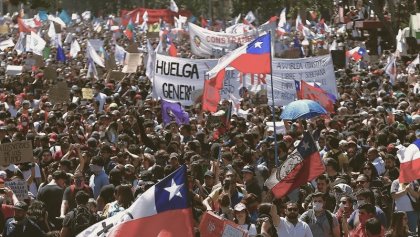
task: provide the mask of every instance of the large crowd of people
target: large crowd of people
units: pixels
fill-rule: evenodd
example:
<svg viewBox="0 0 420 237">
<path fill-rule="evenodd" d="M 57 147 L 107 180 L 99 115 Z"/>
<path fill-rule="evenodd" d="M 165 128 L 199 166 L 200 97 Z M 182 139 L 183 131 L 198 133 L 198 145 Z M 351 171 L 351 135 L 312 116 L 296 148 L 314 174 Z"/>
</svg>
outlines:
<svg viewBox="0 0 420 237">
<path fill-rule="evenodd" d="M 81 50 L 75 58 L 67 56 L 66 62 L 58 61 L 53 47 L 43 66 L 27 68 L 18 76 L 7 75 L 7 65 L 24 65 L 34 52 L 18 52 L 11 47 L 0 51 L 0 144 L 26 140 L 32 142 L 34 161 L 1 167 L 0 176 L 1 199 L 0 228 L 3 237 L 75 236 L 91 225 L 128 208 L 139 195 L 182 165 L 188 166 L 188 185 L 193 209 L 194 225 L 198 237 L 200 220 L 204 213 L 211 212 L 236 223 L 251 236 L 271 237 L 276 236 L 384 236 L 397 237 L 418 236 L 420 208 L 420 182 L 399 183 L 399 159 L 408 145 L 420 138 L 420 97 L 418 91 L 420 78 L 418 66 L 405 68 L 418 54 L 397 55 L 397 76 L 392 84 L 384 69 L 390 51 L 371 52 L 358 62 L 349 59 L 345 69 L 336 69 L 339 96 L 335 105 L 335 114 L 304 120 L 288 121 L 286 134 L 273 134 L 273 129 L 266 125 L 266 121 L 280 120 L 282 106 L 276 106 L 274 114 L 272 105 L 254 105 L 246 93 L 241 99 L 239 112 L 232 114 L 223 134 L 214 135 L 217 128 L 209 126 L 207 119 L 211 113 L 201 111 L 200 103 L 184 108 L 189 114 L 189 124 L 178 125 L 175 121 L 163 125 L 160 101 L 151 95 L 152 81 L 146 75 L 146 64 L 140 65 L 136 73 L 126 74 L 120 81 L 110 77 L 110 69 L 97 68 L 97 74 L 91 73 L 85 53 L 87 39 L 102 39 L 108 56 L 113 54 L 116 43 L 126 49 L 134 43 L 145 49 L 147 33 L 136 33 L 132 42 L 123 34 L 116 34 L 106 27 L 107 19 L 102 19 L 103 30 L 95 31 L 90 20 L 74 24 L 62 30 L 63 40 L 69 33 L 81 43 Z M 281 164 L 295 148 L 305 129 L 312 134 L 325 167 L 325 173 L 277 200 L 264 183 L 276 166 L 276 158 Z M 330 45 L 334 40 L 345 49 L 352 49 L 360 40 L 353 40 L 351 29 L 339 35 L 333 32 L 327 35 L 324 43 Z M 56 82 L 67 82 L 69 92 L 68 102 L 54 102 L 49 95 Z M 6 185 L 10 181 L 26 181 L 29 192 L 25 199 L 19 200 L 13 190 Z M 190 51 L 189 37 L 179 37 L 175 42 L 180 57 L 194 57 Z M 10 33 L 2 36 L 4 40 L 12 37 L 16 43 L 19 36 L 17 28 L 10 27 Z M 87 99 L 82 96 L 82 88 L 93 88 L 93 99 Z M 56 79 L 47 78 L 46 67 L 58 73 Z M 221 100 L 218 110 L 226 110 L 230 102 Z M 284 49 L 290 46 L 283 39 L 276 42 Z M 49 24 L 44 24 L 38 31 L 46 35 Z M 63 42 L 64 52 L 68 53 L 71 42 Z M 122 65 L 117 65 L 113 70 L 121 70 Z M 155 40 L 152 47 L 157 47 L 159 40 Z M 287 37 L 292 41 L 296 32 Z M 308 58 L 313 50 L 306 50 Z M 275 145 L 279 154 L 275 158 Z"/>
</svg>

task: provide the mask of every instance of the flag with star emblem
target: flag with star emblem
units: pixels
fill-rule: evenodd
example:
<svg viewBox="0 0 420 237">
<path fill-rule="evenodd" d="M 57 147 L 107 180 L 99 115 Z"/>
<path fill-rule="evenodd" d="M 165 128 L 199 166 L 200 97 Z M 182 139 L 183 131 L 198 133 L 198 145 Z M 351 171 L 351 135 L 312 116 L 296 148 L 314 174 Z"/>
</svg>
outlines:
<svg viewBox="0 0 420 237">
<path fill-rule="evenodd" d="M 271 37 L 269 33 L 255 39 L 255 40 L 235 50 L 221 58 L 216 66 L 206 73 L 207 79 L 204 86 L 204 91 L 202 99 L 202 109 L 206 111 L 215 112 L 217 109 L 217 105 L 220 100 L 220 91 L 223 87 L 224 76 L 226 67 L 230 66 L 243 73 L 260 74 L 267 74 L 271 73 Z M 209 91 L 212 93 L 207 93 Z"/>
<path fill-rule="evenodd" d="M 303 132 L 303 138 L 295 149 L 282 164 L 279 168 L 275 169 L 264 185 L 271 189 L 275 197 L 279 198 L 283 197 L 293 190 L 306 183 L 314 179 L 323 173 L 324 173 L 325 169 L 315 143 L 312 137 L 308 131 Z"/>
<path fill-rule="evenodd" d="M 90 227 L 76 237 L 86 237 L 90 236 L 105 237 L 126 237 L 149 236 L 182 237 L 193 237 L 193 219 L 192 215 L 191 202 L 188 197 L 188 189 L 186 173 L 187 169 L 184 165 L 147 190 L 147 191 L 137 198 L 135 202 L 127 209 Z"/>
</svg>

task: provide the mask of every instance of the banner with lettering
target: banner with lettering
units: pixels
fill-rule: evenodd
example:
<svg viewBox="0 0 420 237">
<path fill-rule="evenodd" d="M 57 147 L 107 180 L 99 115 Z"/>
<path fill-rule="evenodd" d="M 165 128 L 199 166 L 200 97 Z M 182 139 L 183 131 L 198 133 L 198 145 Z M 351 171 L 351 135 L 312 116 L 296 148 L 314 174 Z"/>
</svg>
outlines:
<svg viewBox="0 0 420 237">
<path fill-rule="evenodd" d="M 274 97 L 275 105 L 286 105 L 296 99 L 295 79 L 297 81 L 302 80 L 311 84 L 316 83 L 324 90 L 338 97 L 336 80 L 333 65 L 332 59 L 330 55 L 324 55 L 315 57 L 292 59 L 274 58 L 272 63 L 273 71 L 273 79 Z M 267 99 L 270 106 L 272 104 L 271 83 L 271 75 L 258 75 L 240 74 L 240 78 L 241 84 L 245 84 L 247 90 L 251 93 L 256 95 L 257 99 L 262 101 Z"/>
<path fill-rule="evenodd" d="M 193 54 L 202 57 L 208 57 L 213 56 L 217 58 L 221 57 L 226 54 L 226 53 L 235 49 L 238 47 L 255 39 L 256 34 L 256 30 L 237 34 L 211 31 L 198 26 L 192 23 L 189 23 L 190 40 L 191 48 Z"/>
<path fill-rule="evenodd" d="M 32 142 L 30 141 L 20 141 L 16 142 L 0 144 L 0 165 L 2 166 L 6 166 L 10 164 L 16 164 L 20 163 L 31 162 L 33 161 L 33 157 Z"/>
<path fill-rule="evenodd" d="M 185 106 L 193 105 L 193 99 L 192 92 L 198 90 L 203 89 L 205 76 L 205 73 L 215 66 L 217 63 L 216 59 L 201 60 L 197 59 L 190 59 L 173 57 L 157 54 L 155 62 L 155 75 L 153 81 L 153 98 L 160 98 L 172 102 L 178 102 Z"/>
</svg>

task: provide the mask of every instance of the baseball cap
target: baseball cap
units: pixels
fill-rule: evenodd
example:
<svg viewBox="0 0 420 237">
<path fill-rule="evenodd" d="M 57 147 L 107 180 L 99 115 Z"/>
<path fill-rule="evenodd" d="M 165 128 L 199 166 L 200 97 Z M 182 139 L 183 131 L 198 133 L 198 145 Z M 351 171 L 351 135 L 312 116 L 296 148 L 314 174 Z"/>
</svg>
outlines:
<svg viewBox="0 0 420 237">
<path fill-rule="evenodd" d="M 214 178 L 215 177 L 214 173 L 210 170 L 209 170 L 205 172 L 204 177 L 206 177 L 206 176 Z"/>
<path fill-rule="evenodd" d="M 245 172 L 254 174 L 254 168 L 251 166 L 244 166 L 244 169 L 243 167 L 242 172 Z"/>
<path fill-rule="evenodd" d="M 239 203 L 235 205 L 234 210 L 239 212 L 245 210 L 246 208 L 245 204 L 241 203 Z"/>
</svg>

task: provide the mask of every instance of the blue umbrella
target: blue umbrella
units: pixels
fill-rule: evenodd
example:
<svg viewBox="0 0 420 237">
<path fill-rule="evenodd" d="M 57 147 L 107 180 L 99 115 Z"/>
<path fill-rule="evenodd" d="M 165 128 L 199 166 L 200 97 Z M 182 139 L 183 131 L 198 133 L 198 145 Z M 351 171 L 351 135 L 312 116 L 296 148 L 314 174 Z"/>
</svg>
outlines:
<svg viewBox="0 0 420 237">
<path fill-rule="evenodd" d="M 312 100 L 298 100 L 292 102 L 285 106 L 285 107 L 280 117 L 285 120 L 307 119 L 321 115 L 326 114 L 327 114 L 327 111 L 318 103 Z"/>
</svg>

